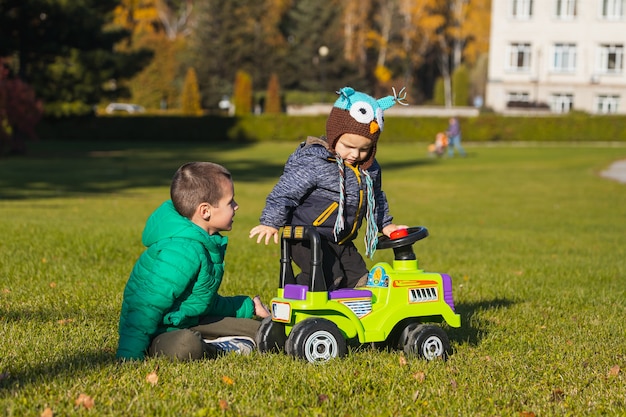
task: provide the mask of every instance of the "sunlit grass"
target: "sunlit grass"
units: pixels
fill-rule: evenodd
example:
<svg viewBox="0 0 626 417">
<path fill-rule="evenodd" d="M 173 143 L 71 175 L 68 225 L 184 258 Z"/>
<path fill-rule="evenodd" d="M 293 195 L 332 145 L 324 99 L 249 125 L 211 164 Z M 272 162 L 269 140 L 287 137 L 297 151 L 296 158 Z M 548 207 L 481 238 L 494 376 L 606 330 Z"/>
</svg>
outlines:
<svg viewBox="0 0 626 417">
<path fill-rule="evenodd" d="M 282 355 L 227 356 L 214 361 L 179 363 L 157 360 L 121 365 L 114 361 L 121 296 L 128 275 L 142 248 L 140 238 L 146 217 L 168 194 L 169 179 L 178 166 L 190 160 L 209 160 L 225 164 L 234 174 L 236 198 L 240 206 L 229 242 L 223 294 L 259 294 L 267 301 L 274 295 L 278 279 L 278 246 L 255 245 L 247 233 L 257 222 L 265 197 L 281 173 L 284 161 L 296 144 L 186 146 L 182 144 L 139 148 L 113 143 L 100 144 L 42 143 L 35 146 L 30 157 L 0 160 L 0 409 L 6 416 L 39 416 L 48 407 L 57 415 L 88 414 L 76 401 L 82 392 L 95 400 L 89 414 L 117 416 L 306 415 L 326 416 L 503 415 L 622 415 L 626 409 L 625 354 L 626 330 L 626 185 L 597 176 L 614 160 L 626 158 L 626 147 L 595 146 L 467 146 L 469 158 L 429 159 L 424 144 L 383 145 L 378 148 L 385 190 L 397 223 L 427 226 L 431 236 L 414 246 L 422 269 L 450 273 L 454 281 L 455 302 L 463 320 L 461 329 L 447 329 L 455 352 L 448 362 L 400 361 L 401 353 L 360 348 L 330 365 L 313 366 Z M 377 251 L 373 261 L 392 260 L 392 251 Z M 155 386 L 146 381 L 146 375 L 156 370 L 159 379 Z"/>
</svg>

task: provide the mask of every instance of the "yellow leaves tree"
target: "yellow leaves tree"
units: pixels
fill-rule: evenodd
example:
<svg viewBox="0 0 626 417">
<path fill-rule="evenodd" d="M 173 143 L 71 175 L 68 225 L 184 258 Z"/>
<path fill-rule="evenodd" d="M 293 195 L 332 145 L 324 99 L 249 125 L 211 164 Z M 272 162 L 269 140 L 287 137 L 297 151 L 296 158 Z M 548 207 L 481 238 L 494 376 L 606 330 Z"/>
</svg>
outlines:
<svg viewBox="0 0 626 417">
<path fill-rule="evenodd" d="M 491 15 L 491 0 L 472 0 L 467 9 L 466 17 L 463 23 L 463 32 L 467 39 L 467 43 L 464 49 L 464 58 L 468 64 L 473 65 L 477 62 L 480 56 L 488 54 L 490 37 Z"/>
<path fill-rule="evenodd" d="M 192 68 L 188 68 L 181 96 L 182 113 L 186 115 L 201 115 L 202 113 L 201 102 L 196 71 Z"/>
<path fill-rule="evenodd" d="M 281 106 L 280 87 L 278 77 L 276 73 L 272 73 L 269 80 L 267 90 L 265 104 L 265 113 L 272 114 L 278 114 L 282 112 Z"/>
<path fill-rule="evenodd" d="M 235 106 L 235 115 L 241 116 L 250 114 L 252 109 L 252 100 L 253 96 L 252 83 L 252 78 L 248 73 L 242 70 L 236 72 L 233 96 L 233 102 Z"/>
</svg>

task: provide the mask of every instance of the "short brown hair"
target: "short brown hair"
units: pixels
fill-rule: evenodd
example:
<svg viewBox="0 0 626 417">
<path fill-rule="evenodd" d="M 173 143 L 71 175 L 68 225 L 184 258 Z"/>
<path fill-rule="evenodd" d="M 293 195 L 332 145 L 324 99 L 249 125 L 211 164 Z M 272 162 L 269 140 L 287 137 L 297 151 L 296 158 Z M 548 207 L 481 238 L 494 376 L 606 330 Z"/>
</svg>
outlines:
<svg viewBox="0 0 626 417">
<path fill-rule="evenodd" d="M 190 219 L 199 205 L 206 202 L 214 206 L 218 204 L 224 193 L 224 187 L 225 181 L 232 182 L 232 177 L 229 171 L 219 164 L 208 162 L 190 162 L 181 166 L 176 172 L 173 177 L 170 189 L 170 195 L 174 205 L 179 214 Z"/>
</svg>

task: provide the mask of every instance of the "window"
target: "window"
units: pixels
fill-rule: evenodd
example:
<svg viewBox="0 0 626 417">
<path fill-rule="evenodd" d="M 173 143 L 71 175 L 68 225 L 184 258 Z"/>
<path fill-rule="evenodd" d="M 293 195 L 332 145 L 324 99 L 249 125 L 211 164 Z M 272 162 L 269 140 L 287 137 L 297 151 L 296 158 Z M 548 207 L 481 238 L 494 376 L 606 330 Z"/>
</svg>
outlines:
<svg viewBox="0 0 626 417">
<path fill-rule="evenodd" d="M 620 96 L 616 95 L 598 95 L 596 99 L 596 113 L 607 114 L 617 113 L 619 101 Z"/>
<path fill-rule="evenodd" d="M 556 9 L 555 14 L 557 18 L 562 19 L 570 19 L 574 18 L 577 14 L 577 0 L 556 0 Z"/>
<path fill-rule="evenodd" d="M 507 101 L 510 102 L 522 102 L 526 103 L 530 101 L 528 92 L 508 92 L 507 97 Z"/>
<path fill-rule="evenodd" d="M 552 65 L 552 70 L 556 72 L 574 72 L 576 68 L 576 46 L 577 45 L 573 44 L 558 43 L 554 45 L 554 49 Z"/>
<path fill-rule="evenodd" d="M 551 98 L 550 109 L 551 107 L 552 112 L 559 113 L 568 113 L 572 109 L 573 103 L 573 94 L 566 94 L 558 93 L 552 95 Z"/>
<path fill-rule="evenodd" d="M 527 71 L 530 69 L 530 65 L 531 51 L 529 43 L 513 43 L 509 45 L 509 49 L 507 65 L 507 69 L 515 71 Z"/>
<path fill-rule="evenodd" d="M 601 16 L 606 19 L 620 19 L 623 17 L 625 6 L 626 0 L 602 0 L 601 5 L 602 7 L 601 12 Z"/>
<path fill-rule="evenodd" d="M 621 73 L 623 69 L 624 47 L 622 44 L 602 44 L 599 48 L 599 58 L 597 67 L 598 73 L 611 74 Z"/>
<path fill-rule="evenodd" d="M 516 19 L 529 19 L 532 15 L 532 10 L 533 0 L 511 0 L 511 16 Z"/>
</svg>

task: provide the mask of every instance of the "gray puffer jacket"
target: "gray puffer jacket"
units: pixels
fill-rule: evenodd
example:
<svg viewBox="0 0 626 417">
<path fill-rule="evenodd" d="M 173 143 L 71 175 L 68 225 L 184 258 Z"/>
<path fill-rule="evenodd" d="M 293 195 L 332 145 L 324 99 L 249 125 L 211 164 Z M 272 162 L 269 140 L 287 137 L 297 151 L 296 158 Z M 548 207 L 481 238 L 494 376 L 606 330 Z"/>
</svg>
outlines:
<svg viewBox="0 0 626 417">
<path fill-rule="evenodd" d="M 345 227 L 336 240 L 333 234 L 339 202 L 340 174 L 334 154 L 329 151 L 325 138 L 308 137 L 288 158 L 282 175 L 266 200 L 266 204 L 260 218 L 260 223 L 278 229 L 287 224 L 316 226 L 319 233 L 328 240 L 341 244 L 354 239 L 357 235 L 367 209 L 366 183 L 362 169 L 345 164 Z M 381 171 L 378 163 L 375 161 L 367 171 L 372 178 L 375 203 L 375 220 L 379 231 L 392 222 L 386 197 L 381 188 Z"/>
</svg>

